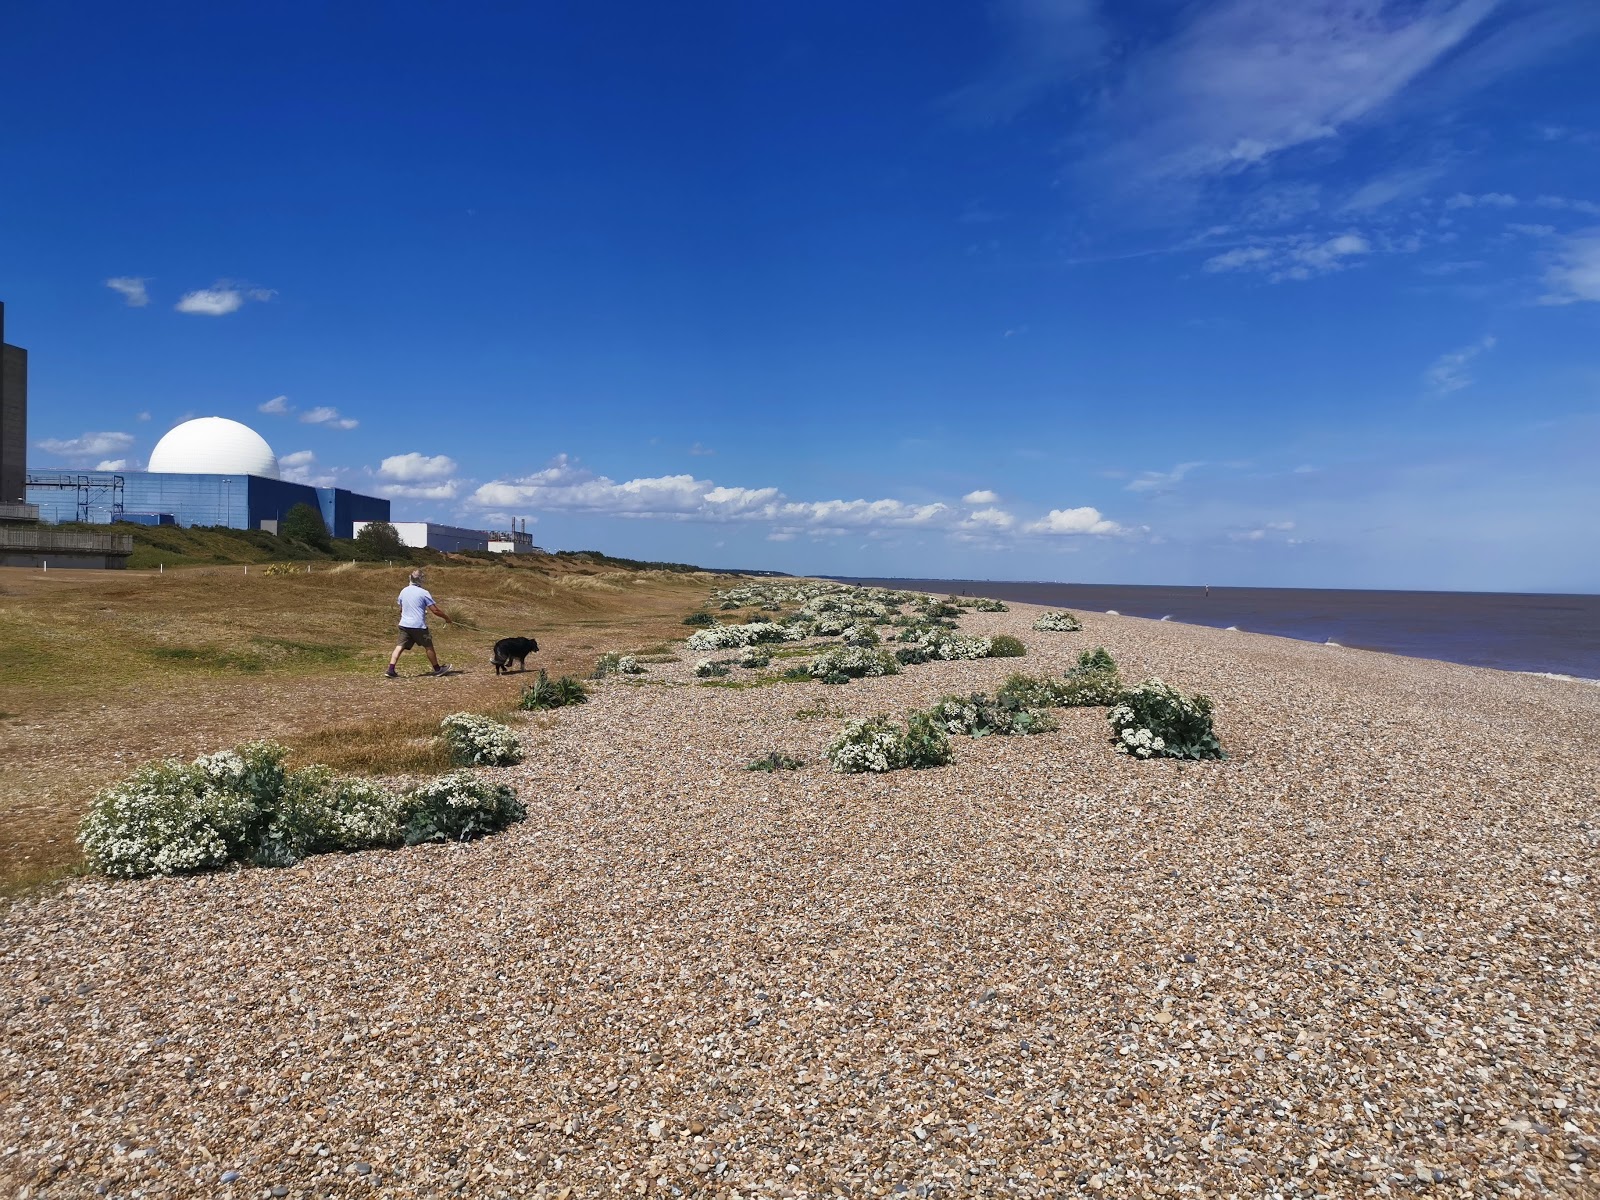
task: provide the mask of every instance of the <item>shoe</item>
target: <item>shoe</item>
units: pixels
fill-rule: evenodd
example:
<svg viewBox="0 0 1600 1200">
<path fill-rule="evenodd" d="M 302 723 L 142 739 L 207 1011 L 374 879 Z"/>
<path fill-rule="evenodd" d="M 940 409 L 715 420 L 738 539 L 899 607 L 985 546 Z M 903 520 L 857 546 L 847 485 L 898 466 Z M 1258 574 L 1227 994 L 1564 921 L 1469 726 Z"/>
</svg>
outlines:
<svg viewBox="0 0 1600 1200">
<path fill-rule="evenodd" d="M 398 678 L 398 673 L 396 669 L 392 664 L 385 669 L 384 676 L 387 678 Z"/>
<path fill-rule="evenodd" d="M 443 676 L 450 673 L 450 664 L 441 664 L 430 673 L 434 676 Z"/>
</svg>

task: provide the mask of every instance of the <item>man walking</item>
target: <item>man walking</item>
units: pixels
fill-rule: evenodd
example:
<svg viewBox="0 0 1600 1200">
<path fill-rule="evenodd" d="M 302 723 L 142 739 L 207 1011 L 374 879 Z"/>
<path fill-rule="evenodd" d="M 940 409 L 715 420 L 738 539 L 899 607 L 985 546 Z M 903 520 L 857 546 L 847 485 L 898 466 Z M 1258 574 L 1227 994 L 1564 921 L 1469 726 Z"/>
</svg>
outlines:
<svg viewBox="0 0 1600 1200">
<path fill-rule="evenodd" d="M 397 663 L 402 653 L 413 646 L 422 646 L 433 669 L 431 674 L 438 677 L 449 673 L 449 665 L 439 663 L 426 622 L 427 613 L 431 612 L 450 624 L 450 618 L 437 605 L 431 594 L 422 586 L 424 574 L 420 568 L 410 573 L 408 585 L 401 590 L 397 601 L 400 607 L 399 639 L 384 675 L 389 678 L 397 678 Z"/>
</svg>

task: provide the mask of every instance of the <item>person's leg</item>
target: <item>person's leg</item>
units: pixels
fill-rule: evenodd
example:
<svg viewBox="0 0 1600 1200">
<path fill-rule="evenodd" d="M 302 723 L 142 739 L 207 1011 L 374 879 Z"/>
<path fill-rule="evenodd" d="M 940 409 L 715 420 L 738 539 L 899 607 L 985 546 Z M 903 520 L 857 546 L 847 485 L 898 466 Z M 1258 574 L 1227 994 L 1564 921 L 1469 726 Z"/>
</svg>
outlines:
<svg viewBox="0 0 1600 1200">
<path fill-rule="evenodd" d="M 388 666 L 392 669 L 396 667 L 399 659 L 405 648 L 404 643 L 396 645 L 391 655 Z"/>
<path fill-rule="evenodd" d="M 424 646 L 429 662 L 435 670 L 439 670 L 440 664 L 437 654 L 433 645 L 430 643 Z"/>
</svg>

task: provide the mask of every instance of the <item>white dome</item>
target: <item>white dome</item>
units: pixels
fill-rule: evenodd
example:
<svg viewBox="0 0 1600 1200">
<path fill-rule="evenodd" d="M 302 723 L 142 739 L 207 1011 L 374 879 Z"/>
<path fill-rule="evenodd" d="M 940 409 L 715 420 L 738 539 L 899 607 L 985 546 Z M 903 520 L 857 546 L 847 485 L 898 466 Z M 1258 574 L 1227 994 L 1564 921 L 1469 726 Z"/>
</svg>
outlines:
<svg viewBox="0 0 1600 1200">
<path fill-rule="evenodd" d="M 241 423 L 221 417 L 205 417 L 187 421 L 175 427 L 162 437 L 150 454 L 147 470 L 154 473 L 201 474 L 245 474 L 279 479 L 278 462 L 269 444 L 256 431 Z"/>
</svg>

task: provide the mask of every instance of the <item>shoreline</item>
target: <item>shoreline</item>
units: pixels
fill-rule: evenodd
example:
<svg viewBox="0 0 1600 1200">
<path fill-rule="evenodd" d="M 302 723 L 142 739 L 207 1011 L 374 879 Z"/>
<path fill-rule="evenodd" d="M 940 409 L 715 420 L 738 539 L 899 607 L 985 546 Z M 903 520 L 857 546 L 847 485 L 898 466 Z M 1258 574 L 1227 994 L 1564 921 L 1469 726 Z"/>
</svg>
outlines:
<svg viewBox="0 0 1600 1200">
<path fill-rule="evenodd" d="M 1442 1183 L 1462 1195 L 1585 1194 L 1600 1156 L 1600 1030 L 1600 961 L 1596 961 L 1600 693 L 1533 676 L 1083 611 L 1083 633 L 1031 631 L 1040 607 L 1015 604 L 1009 613 L 963 615 L 962 631 L 1021 636 L 1027 658 L 933 663 L 843 686 L 701 687 L 692 681 L 693 652 L 528 727 L 529 760 L 485 775 L 517 784 L 530 819 L 479 843 L 316 857 L 298 867 L 129 883 L 83 880 L 0 913 L 0 973 L 13 987 L 0 1066 L 1 1177 L 76 1192 L 192 1194 L 236 1170 L 254 1195 L 267 1189 L 533 1195 L 670 1194 L 963 1196 L 1365 1194 Z M 1011 672 L 1059 673 L 1096 644 L 1109 648 L 1130 684 L 1151 674 L 1214 698 L 1224 762 L 1132 762 L 1111 752 L 1104 709 L 1061 710 L 1060 730 L 1032 737 L 957 738 L 950 766 L 867 777 L 829 773 L 820 753 L 847 718 L 923 706 L 945 692 L 991 690 Z M 744 765 L 774 747 L 805 760 L 803 770 L 760 776 Z"/>
</svg>

